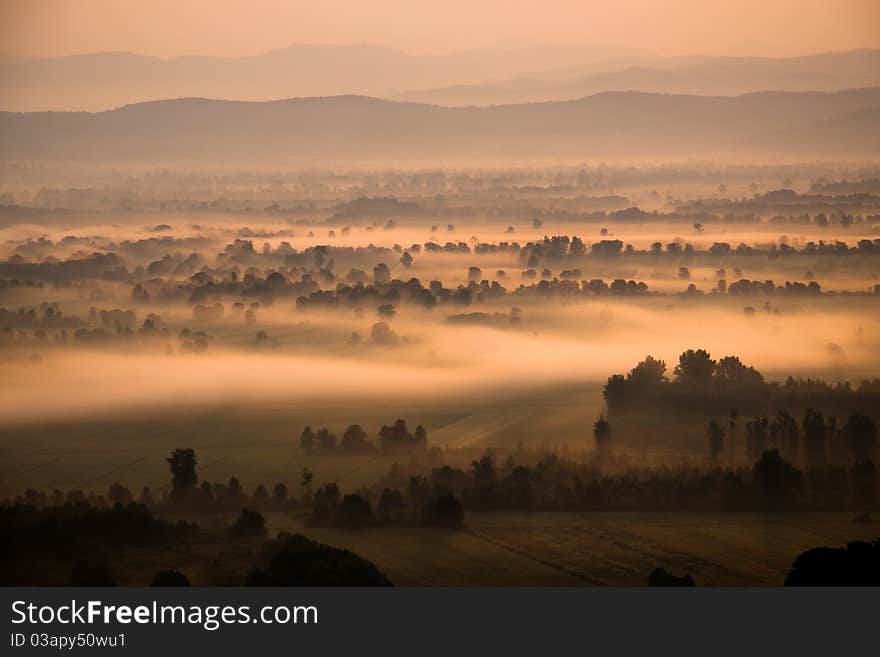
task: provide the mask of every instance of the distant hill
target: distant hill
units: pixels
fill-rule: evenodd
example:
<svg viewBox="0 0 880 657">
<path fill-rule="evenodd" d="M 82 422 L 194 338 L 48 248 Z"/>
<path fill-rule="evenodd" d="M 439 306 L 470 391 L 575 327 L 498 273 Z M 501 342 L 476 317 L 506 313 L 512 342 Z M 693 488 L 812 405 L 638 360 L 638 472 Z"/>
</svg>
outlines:
<svg viewBox="0 0 880 657">
<path fill-rule="evenodd" d="M 633 49 L 584 45 L 559 45 L 549 44 L 507 48 L 479 49 L 435 55 L 416 55 L 372 44 L 330 45 L 297 44 L 258 55 L 232 58 L 200 56 L 188 56 L 165 59 L 122 52 L 106 52 L 54 58 L 26 58 L 9 55 L 0 56 L 0 110 L 23 111 L 62 110 L 98 111 L 149 100 L 182 97 L 207 97 L 255 101 L 281 98 L 349 94 L 387 96 L 395 90 L 456 84 L 478 84 L 515 77 L 525 73 L 574 66 L 581 70 L 600 72 L 653 60 L 653 56 Z"/>
<path fill-rule="evenodd" d="M 772 92 L 725 97 L 652 94 L 636 92 L 605 92 L 578 100 L 475 108 L 446 108 L 422 104 L 394 102 L 359 96 L 293 99 L 258 103 L 199 99 L 182 99 L 143 103 L 98 113 L 0 113 L 0 157 L 7 160 L 61 159 L 119 162 L 132 161 L 162 163 L 188 161 L 220 164 L 299 159 L 313 161 L 448 158 L 542 157 L 667 156 L 750 156 L 871 157 L 880 152 L 880 87 L 831 93 L 798 93 Z"/>
<path fill-rule="evenodd" d="M 880 50 L 856 50 L 789 58 L 730 57 L 682 57 L 663 59 L 631 65 L 620 65 L 612 69 L 583 71 L 575 67 L 534 76 L 523 76 L 497 83 L 476 85 L 459 84 L 440 88 L 426 88 L 394 94 L 393 99 L 456 106 L 531 102 L 577 98 L 605 91 L 637 91 L 680 94 L 715 95 L 735 95 L 767 90 L 786 91 L 836 91 L 844 89 L 880 86 Z"/>
</svg>

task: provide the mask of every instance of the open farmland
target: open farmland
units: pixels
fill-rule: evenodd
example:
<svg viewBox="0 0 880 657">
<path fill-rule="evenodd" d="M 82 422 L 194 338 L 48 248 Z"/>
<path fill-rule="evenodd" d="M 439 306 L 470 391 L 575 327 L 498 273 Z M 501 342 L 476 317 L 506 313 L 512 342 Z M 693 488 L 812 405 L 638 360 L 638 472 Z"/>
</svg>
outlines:
<svg viewBox="0 0 880 657">
<path fill-rule="evenodd" d="M 838 546 L 853 540 L 872 540 L 878 533 L 877 523 L 852 523 L 852 513 L 723 514 L 597 512 L 593 513 L 543 512 L 539 513 L 469 513 L 465 532 L 443 532 L 438 530 L 381 528 L 356 532 L 324 529 L 302 529 L 312 539 L 353 550 L 374 562 L 396 585 L 415 586 L 441 585 L 454 586 L 551 585 L 564 586 L 646 586 L 648 574 L 660 565 L 673 572 L 691 574 L 700 586 L 780 586 L 796 555 L 816 545 Z M 269 524 L 280 523 L 274 517 Z"/>
</svg>

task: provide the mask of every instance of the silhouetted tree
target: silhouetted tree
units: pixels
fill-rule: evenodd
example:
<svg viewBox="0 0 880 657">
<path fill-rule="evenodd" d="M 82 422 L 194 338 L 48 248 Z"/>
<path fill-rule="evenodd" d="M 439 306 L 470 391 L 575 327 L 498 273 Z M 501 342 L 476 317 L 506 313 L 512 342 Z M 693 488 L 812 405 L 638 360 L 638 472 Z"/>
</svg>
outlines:
<svg viewBox="0 0 880 657">
<path fill-rule="evenodd" d="M 828 427 L 822 414 L 808 407 L 802 424 L 803 430 L 803 440 L 807 462 L 811 467 L 816 468 L 820 467 L 825 464 L 828 440 Z"/>
<path fill-rule="evenodd" d="M 877 436 L 877 426 L 874 420 L 870 417 L 854 412 L 849 417 L 844 427 L 844 433 L 848 441 L 849 447 L 856 462 L 860 462 L 873 458 L 876 450 Z"/>
<path fill-rule="evenodd" d="M 472 462 L 472 469 L 475 481 L 477 485 L 489 485 L 495 482 L 496 471 L 492 455 L 486 454 L 479 459 Z"/>
<path fill-rule="evenodd" d="M 286 485 L 282 483 L 277 483 L 274 487 L 272 493 L 272 498 L 273 502 L 276 506 L 283 507 L 288 502 L 288 490 Z"/>
<path fill-rule="evenodd" d="M 404 507 L 402 496 L 399 490 L 387 488 L 384 488 L 380 497 L 378 508 L 378 512 L 385 512 L 397 510 Z"/>
<path fill-rule="evenodd" d="M 303 468 L 300 485 L 304 488 L 306 498 L 310 500 L 311 498 L 311 487 L 313 479 L 313 475 L 311 471 L 307 468 Z"/>
<path fill-rule="evenodd" d="M 372 563 L 353 553 L 314 542 L 301 535 L 282 534 L 264 547 L 266 565 L 253 571 L 248 578 L 248 586 L 391 586 L 390 582 Z"/>
<path fill-rule="evenodd" d="M 627 375 L 627 381 L 635 387 L 644 390 L 648 390 L 653 389 L 666 381 L 666 362 L 648 355 L 645 359 L 638 363 Z"/>
<path fill-rule="evenodd" d="M 667 572 L 664 568 L 659 567 L 650 573 L 648 581 L 648 585 L 652 587 L 694 587 L 695 583 L 691 575 L 676 576 Z"/>
<path fill-rule="evenodd" d="M 171 499 L 176 501 L 182 499 L 190 493 L 195 487 L 198 481 L 196 470 L 197 460 L 194 450 L 190 448 L 179 448 L 174 450 L 166 460 L 172 475 L 172 484 Z"/>
<path fill-rule="evenodd" d="M 594 424 L 593 429 L 594 438 L 598 454 L 603 458 L 609 456 L 611 452 L 612 442 L 612 438 L 611 425 L 606 419 L 604 415 L 600 415 Z"/>
<path fill-rule="evenodd" d="M 86 557 L 77 558 L 73 562 L 71 572 L 71 586 L 90 587 L 116 587 L 117 583 L 108 560 L 103 554 L 94 553 Z"/>
<path fill-rule="evenodd" d="M 316 437 L 318 449 L 323 452 L 331 452 L 335 450 L 337 442 L 336 436 L 326 428 L 322 428 L 318 430 Z"/>
<path fill-rule="evenodd" d="M 720 359 L 716 365 L 714 373 L 716 380 L 723 384 L 744 386 L 753 385 L 758 385 L 763 383 L 763 377 L 757 370 L 752 367 L 744 365 L 737 356 L 727 356 Z"/>
<path fill-rule="evenodd" d="M 373 520 L 373 515 L 370 503 L 358 494 L 346 494 L 342 499 L 335 510 L 334 526 L 353 529 L 365 527 L 371 524 Z"/>
<path fill-rule="evenodd" d="M 316 444 L 315 434 L 309 425 L 307 425 L 302 432 L 300 440 L 300 446 L 303 451 L 307 453 L 311 453 L 314 451 Z"/>
<path fill-rule="evenodd" d="M 360 425 L 355 424 L 347 427 L 343 435 L 341 443 L 342 449 L 348 452 L 362 452 L 369 449 L 369 445 L 367 441 L 367 433 Z"/>
<path fill-rule="evenodd" d="M 762 506 L 769 510 L 782 509 L 792 506 L 794 496 L 803 485 L 803 475 L 789 463 L 782 459 L 778 449 L 764 451 L 759 461 L 753 466 L 753 475 L 761 494 Z"/>
<path fill-rule="evenodd" d="M 267 532 L 265 520 L 262 514 L 254 510 L 243 508 L 240 512 L 229 531 L 230 538 L 238 539 L 265 536 Z"/>
<path fill-rule="evenodd" d="M 432 500 L 424 507 L 422 517 L 424 523 L 428 525 L 448 528 L 453 529 L 458 529 L 463 526 L 464 518 L 464 510 L 461 504 L 450 492 L 436 497 Z"/>
<path fill-rule="evenodd" d="M 844 548 L 819 547 L 808 550 L 798 555 L 784 581 L 785 586 L 832 586 L 843 587 L 880 586 L 880 538 L 870 543 L 862 541 L 852 541 Z"/>
<path fill-rule="evenodd" d="M 159 571 L 155 574 L 150 587 L 189 587 L 190 583 L 186 575 L 176 570 Z"/>
<path fill-rule="evenodd" d="M 417 504 L 422 504 L 427 501 L 430 495 L 431 489 L 430 483 L 426 477 L 422 476 L 413 476 L 409 479 L 407 492 L 411 501 L 415 502 Z"/>
<path fill-rule="evenodd" d="M 711 358 L 709 353 L 702 349 L 695 350 L 690 349 L 681 354 L 678 365 L 674 368 L 674 374 L 677 381 L 685 383 L 700 384 L 704 384 L 710 381 L 714 372 L 716 364 Z"/>
<path fill-rule="evenodd" d="M 877 469 L 873 461 L 869 460 L 865 460 L 856 464 L 852 469 L 853 491 L 855 504 L 859 506 L 871 508 L 874 504 L 877 486 L 878 474 Z"/>
</svg>

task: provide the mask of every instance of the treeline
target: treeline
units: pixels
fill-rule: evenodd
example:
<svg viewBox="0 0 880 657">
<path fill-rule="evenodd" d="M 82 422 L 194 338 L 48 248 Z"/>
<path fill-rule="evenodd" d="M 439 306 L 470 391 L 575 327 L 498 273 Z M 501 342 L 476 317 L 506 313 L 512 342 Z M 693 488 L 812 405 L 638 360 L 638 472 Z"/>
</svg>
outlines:
<svg viewBox="0 0 880 657">
<path fill-rule="evenodd" d="M 785 382 L 767 382 L 755 368 L 746 365 L 736 356 L 727 356 L 715 361 L 705 349 L 690 349 L 682 353 L 669 379 L 665 361 L 648 356 L 625 374 L 614 374 L 608 380 L 602 391 L 611 417 L 637 412 L 690 413 L 727 417 L 732 411 L 738 415 L 753 414 L 772 416 L 778 411 L 802 411 L 808 408 L 821 409 L 829 413 L 847 413 L 855 411 L 869 415 L 880 407 L 880 379 L 864 380 L 854 387 L 849 381 L 832 384 L 820 380 L 788 378 Z"/>
<path fill-rule="evenodd" d="M 427 448 L 427 431 L 419 424 L 411 434 L 404 419 L 398 419 L 391 425 L 382 425 L 377 434 L 377 442 L 371 441 L 366 431 L 358 424 L 349 425 L 342 434 L 341 440 L 337 439 L 336 434 L 326 428 L 319 428 L 316 433 L 309 424 L 303 429 L 298 446 L 307 454 L 318 453 L 328 454 L 335 453 L 361 454 L 378 452 L 391 453 L 404 453 Z"/>
<path fill-rule="evenodd" d="M 873 461 L 866 460 L 852 466 L 826 464 L 802 470 L 785 460 L 777 449 L 767 449 L 751 467 L 723 467 L 712 464 L 625 468 L 608 472 L 601 461 L 577 461 L 551 453 L 532 463 L 520 462 L 511 456 L 500 464 L 491 452 L 476 460 L 466 470 L 446 465 L 434 468 L 427 475 L 411 475 L 408 479 L 399 471 L 392 470 L 384 483 L 396 500 L 398 490 L 404 503 L 416 506 L 425 500 L 447 495 L 460 500 L 466 511 L 502 510 L 728 511 L 862 510 L 875 505 L 879 475 Z"/>
<path fill-rule="evenodd" d="M 188 564 L 203 559 L 211 562 L 208 573 L 218 566 L 217 556 L 205 546 L 217 540 L 217 536 L 200 534 L 196 525 L 184 521 L 172 522 L 154 517 L 147 505 L 131 502 L 126 505 L 118 502 L 110 508 L 97 508 L 87 501 L 67 502 L 59 506 L 40 506 L 32 499 L 0 507 L 0 585 L 29 586 L 42 585 L 115 586 L 119 583 L 112 563 L 125 560 L 132 548 L 148 548 L 172 564 L 178 559 L 175 548 L 183 546 Z M 232 583 L 260 586 L 387 586 L 391 583 L 372 563 L 353 553 L 314 542 L 303 536 L 282 533 L 269 541 L 262 514 L 245 508 L 238 515 L 224 537 L 231 541 L 261 541 L 254 563 L 241 581 L 231 582 L 225 578 L 207 583 L 228 585 Z M 173 567 L 157 570 L 151 580 L 151 586 L 190 586 L 190 579 L 185 573 Z"/>
</svg>

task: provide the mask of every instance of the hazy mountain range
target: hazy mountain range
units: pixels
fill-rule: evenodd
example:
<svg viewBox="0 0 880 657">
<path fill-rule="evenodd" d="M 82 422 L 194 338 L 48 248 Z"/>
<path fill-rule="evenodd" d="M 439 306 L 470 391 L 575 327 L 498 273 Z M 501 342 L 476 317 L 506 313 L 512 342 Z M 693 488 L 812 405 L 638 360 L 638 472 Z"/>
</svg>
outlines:
<svg viewBox="0 0 880 657">
<path fill-rule="evenodd" d="M 836 92 L 768 92 L 727 97 L 617 92 L 604 92 L 578 100 L 496 106 L 483 108 L 451 108 L 350 96 L 256 102 L 186 99 L 142 103 L 97 113 L 0 113 L 0 157 L 9 160 L 61 159 L 118 162 L 208 162 L 219 166 L 275 160 L 334 161 L 334 157 L 350 160 L 416 160 L 429 158 L 560 157 L 651 156 L 700 157 L 748 156 L 871 157 L 880 152 L 880 87 Z"/>
<path fill-rule="evenodd" d="M 880 85 L 880 50 L 863 50 L 789 58 L 725 57 L 702 56 L 663 58 L 648 52 L 625 48 L 553 44 L 465 51 L 435 55 L 416 55 L 377 45 L 359 44 L 351 45 L 297 45 L 249 57 L 230 58 L 189 56 L 164 59 L 128 53 L 98 53 L 55 58 L 32 58 L 0 54 L 0 109 L 13 111 L 74 110 L 98 111 L 149 100 L 185 97 L 201 97 L 259 101 L 286 98 L 353 94 L 454 106 L 500 104 L 575 99 L 605 91 L 632 91 L 708 95 L 733 95 L 759 91 L 830 91 Z"/>
<path fill-rule="evenodd" d="M 366 44 L 338 45 L 298 44 L 254 56 L 229 58 L 202 56 L 187 56 L 165 59 L 122 52 L 97 53 L 45 59 L 0 55 L 0 109 L 19 111 L 60 110 L 102 110 L 142 101 L 182 97 L 208 97 L 235 100 L 256 100 L 348 94 L 362 94 L 386 97 L 402 89 L 435 87 L 459 84 L 477 84 L 506 79 L 533 71 L 556 70 L 568 66 L 595 73 L 652 60 L 651 54 L 628 48 L 552 44 L 464 51 L 435 55 L 414 55 L 383 46 Z"/>
<path fill-rule="evenodd" d="M 880 86 L 880 50 L 858 50 L 789 58 L 729 57 L 681 57 L 664 59 L 601 71 L 588 71 L 569 68 L 536 76 L 524 76 L 493 84 L 459 85 L 405 92 L 392 95 L 396 99 L 450 105 L 481 105 L 529 102 L 578 98 L 604 91 L 636 91 L 681 94 L 716 95 L 734 95 L 760 91 L 835 91 L 843 89 Z"/>
</svg>

